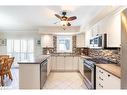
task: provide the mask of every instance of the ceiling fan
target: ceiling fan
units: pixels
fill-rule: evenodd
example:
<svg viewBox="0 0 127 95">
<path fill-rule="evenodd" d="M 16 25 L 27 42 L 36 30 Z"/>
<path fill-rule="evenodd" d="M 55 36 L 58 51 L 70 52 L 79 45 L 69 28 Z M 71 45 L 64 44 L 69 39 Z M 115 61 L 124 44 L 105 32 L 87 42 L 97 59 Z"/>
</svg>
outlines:
<svg viewBox="0 0 127 95">
<path fill-rule="evenodd" d="M 62 16 L 61 16 L 57 14 L 55 14 L 56 17 L 60 19 L 62 27 L 63 26 L 71 26 L 71 23 L 68 21 L 72 21 L 78 18 L 75 16 L 69 17 L 65 16 L 67 15 L 67 12 L 66 11 L 62 11 Z"/>
</svg>

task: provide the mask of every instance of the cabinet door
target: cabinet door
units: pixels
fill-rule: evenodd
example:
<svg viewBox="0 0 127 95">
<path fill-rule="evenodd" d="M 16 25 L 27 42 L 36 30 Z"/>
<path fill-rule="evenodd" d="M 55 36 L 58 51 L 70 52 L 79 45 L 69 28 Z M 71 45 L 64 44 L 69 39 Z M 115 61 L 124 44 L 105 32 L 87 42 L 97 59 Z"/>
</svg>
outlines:
<svg viewBox="0 0 127 95">
<path fill-rule="evenodd" d="M 65 71 L 72 71 L 73 70 L 73 66 L 72 68 L 73 64 L 73 57 L 69 56 L 66 56 L 65 59 Z"/>
<path fill-rule="evenodd" d="M 80 73 L 84 76 L 83 69 L 83 59 L 81 58 L 79 58 L 79 69 Z"/>
<path fill-rule="evenodd" d="M 104 85 L 104 89 L 120 89 L 121 85 L 120 86 L 120 82 L 121 84 L 120 79 L 113 75 L 105 71 L 104 75 L 105 74 L 104 80 L 105 78 Z"/>
<path fill-rule="evenodd" d="M 48 58 L 47 69 L 47 76 L 48 76 L 51 70 L 51 57 Z"/>
<path fill-rule="evenodd" d="M 90 30 L 88 31 L 86 31 L 85 34 L 85 47 L 90 47 L 90 39 L 92 36 L 92 31 Z"/>
<path fill-rule="evenodd" d="M 73 57 L 73 61 L 72 66 L 73 64 L 73 70 L 76 71 L 78 70 L 78 57 Z"/>
<path fill-rule="evenodd" d="M 120 14 L 117 14 L 109 18 L 108 22 L 108 26 L 107 31 L 108 29 L 107 34 L 107 43 L 108 41 L 107 46 L 110 47 L 120 47 L 121 41 L 121 18 Z"/>
<path fill-rule="evenodd" d="M 57 69 L 57 57 L 56 56 L 52 56 L 51 66 L 51 70 L 55 71 L 54 70 L 56 71 Z"/>
<path fill-rule="evenodd" d="M 99 31 L 103 32 L 102 33 L 102 34 L 106 33 L 107 35 L 107 47 L 120 47 L 121 41 L 121 15 L 117 13 L 117 14 L 109 16 L 106 17 L 99 22 Z"/>
<path fill-rule="evenodd" d="M 76 37 L 76 47 L 84 47 L 85 45 L 85 34 L 83 32 L 82 34 L 78 34 Z"/>
<path fill-rule="evenodd" d="M 57 70 L 60 71 L 64 71 L 64 56 L 58 56 L 57 59 Z"/>
<path fill-rule="evenodd" d="M 53 36 L 51 35 L 42 35 L 41 39 L 41 43 L 42 47 L 53 47 Z"/>
</svg>

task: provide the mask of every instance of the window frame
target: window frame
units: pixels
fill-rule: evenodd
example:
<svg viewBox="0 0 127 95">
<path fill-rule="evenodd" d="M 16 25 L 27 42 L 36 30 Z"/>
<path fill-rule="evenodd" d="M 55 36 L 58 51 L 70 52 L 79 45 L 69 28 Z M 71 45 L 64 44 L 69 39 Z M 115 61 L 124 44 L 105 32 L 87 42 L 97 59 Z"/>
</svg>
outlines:
<svg viewBox="0 0 127 95">
<path fill-rule="evenodd" d="M 55 52 L 60 53 L 72 53 L 73 51 L 73 45 L 72 36 L 70 35 L 58 35 L 57 37 L 57 41 L 56 45 L 57 43 L 56 49 L 57 51 Z M 70 41 L 69 40 L 70 45 L 69 50 L 59 50 L 58 46 L 60 38 L 61 39 L 69 39 Z"/>
</svg>

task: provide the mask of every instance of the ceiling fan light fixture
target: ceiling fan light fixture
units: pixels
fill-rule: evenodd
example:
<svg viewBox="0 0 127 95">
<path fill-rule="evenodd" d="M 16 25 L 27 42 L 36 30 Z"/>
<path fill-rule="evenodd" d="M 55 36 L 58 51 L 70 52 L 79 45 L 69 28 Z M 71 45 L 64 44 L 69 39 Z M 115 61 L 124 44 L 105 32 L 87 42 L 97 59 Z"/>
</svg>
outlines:
<svg viewBox="0 0 127 95">
<path fill-rule="evenodd" d="M 67 26 L 68 22 L 69 21 L 62 21 L 59 23 L 63 26 Z"/>
</svg>

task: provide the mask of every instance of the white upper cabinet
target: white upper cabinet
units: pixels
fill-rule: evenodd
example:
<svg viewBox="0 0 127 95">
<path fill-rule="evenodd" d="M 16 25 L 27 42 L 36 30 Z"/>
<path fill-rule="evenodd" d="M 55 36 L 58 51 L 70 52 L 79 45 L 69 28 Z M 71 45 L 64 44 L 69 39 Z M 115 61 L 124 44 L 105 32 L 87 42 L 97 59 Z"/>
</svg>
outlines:
<svg viewBox="0 0 127 95">
<path fill-rule="evenodd" d="M 85 34 L 85 47 L 90 47 L 90 39 L 92 36 L 92 31 L 90 30 L 88 31 L 86 31 Z"/>
<path fill-rule="evenodd" d="M 108 22 L 107 35 L 107 47 L 120 47 L 121 41 L 121 15 L 119 14 L 117 14 L 113 16 L 108 19 L 107 24 Z"/>
<path fill-rule="evenodd" d="M 83 33 L 76 35 L 76 47 L 85 47 L 85 34 Z"/>
<path fill-rule="evenodd" d="M 41 38 L 41 43 L 42 47 L 53 47 L 53 35 L 42 35 Z"/>
<path fill-rule="evenodd" d="M 99 30 L 102 34 L 106 33 L 107 35 L 107 47 L 120 47 L 121 41 L 121 17 L 120 13 L 118 14 L 119 13 L 109 16 L 105 17 L 104 19 L 99 22 Z"/>
<path fill-rule="evenodd" d="M 106 32 L 107 36 L 107 47 L 120 47 L 121 43 L 121 17 L 120 13 L 115 13 L 117 14 L 114 14 L 107 16 L 93 26 L 87 31 L 85 33 L 85 46 L 89 46 L 89 39 L 92 37 L 94 37 L 98 34 L 105 34 Z"/>
</svg>

